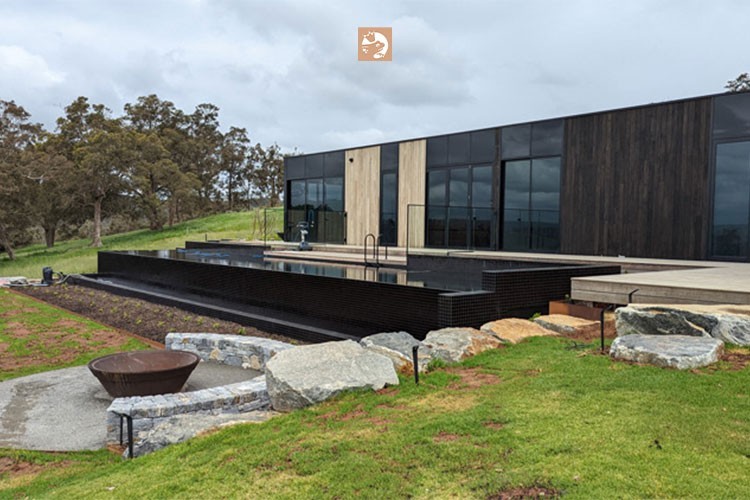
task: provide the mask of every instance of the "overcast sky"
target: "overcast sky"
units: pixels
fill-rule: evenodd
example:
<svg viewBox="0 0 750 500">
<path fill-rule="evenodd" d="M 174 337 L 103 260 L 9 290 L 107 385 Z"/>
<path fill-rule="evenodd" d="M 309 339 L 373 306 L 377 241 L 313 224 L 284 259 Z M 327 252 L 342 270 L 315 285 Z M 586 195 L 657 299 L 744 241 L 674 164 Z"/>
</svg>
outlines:
<svg viewBox="0 0 750 500">
<path fill-rule="evenodd" d="M 0 0 L 0 99 L 17 101 L 49 128 L 77 96 L 84 95 L 121 115 L 123 105 L 152 92 L 190 113 L 199 102 L 219 105 L 222 128 L 246 127 L 253 141 L 311 152 L 512 123 L 720 92 L 727 80 L 750 70 L 750 1 L 633 0 L 367 1 L 342 0 L 296 1 L 263 0 L 75 1 Z M 393 28 L 393 62 L 357 62 L 357 28 L 361 26 L 389 26 Z"/>
</svg>

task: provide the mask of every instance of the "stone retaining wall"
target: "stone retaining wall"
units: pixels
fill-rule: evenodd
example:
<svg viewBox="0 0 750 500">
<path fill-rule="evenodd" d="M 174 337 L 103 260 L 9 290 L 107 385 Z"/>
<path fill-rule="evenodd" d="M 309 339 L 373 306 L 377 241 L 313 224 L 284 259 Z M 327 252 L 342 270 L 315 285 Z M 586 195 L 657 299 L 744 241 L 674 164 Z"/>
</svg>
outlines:
<svg viewBox="0 0 750 500">
<path fill-rule="evenodd" d="M 233 421 L 256 421 L 262 418 L 261 413 L 270 411 L 270 401 L 266 386 L 265 376 L 260 376 L 248 381 L 191 392 L 139 397 L 116 398 L 107 410 L 107 443 L 115 445 L 120 443 L 120 415 L 131 416 L 133 421 L 133 451 L 135 457 L 190 438 L 204 430 Z M 212 362 L 256 370 L 265 371 L 266 363 L 278 352 L 294 347 L 287 343 L 258 337 L 203 333 L 168 333 L 165 343 L 166 349 L 193 352 L 205 362 Z"/>
<path fill-rule="evenodd" d="M 203 361 L 210 361 L 243 368 L 264 371 L 266 362 L 278 352 L 294 347 L 293 345 L 283 342 L 259 337 L 202 333 L 168 333 L 165 342 L 166 349 L 192 352 L 200 356 Z"/>
<path fill-rule="evenodd" d="M 187 415 L 204 416 L 237 416 L 243 413 L 270 409 L 270 401 L 266 386 L 265 376 L 260 376 L 248 381 L 191 392 L 139 397 L 116 398 L 107 410 L 107 444 L 119 444 L 120 424 L 120 415 L 127 415 L 133 418 L 133 432 L 134 456 L 138 456 L 189 438 L 204 429 L 205 425 L 196 427 L 193 432 L 185 428 L 185 420 L 179 417 Z M 175 440 L 166 437 L 174 434 L 179 429 L 179 438 Z M 201 423 L 211 419 L 203 418 Z"/>
</svg>

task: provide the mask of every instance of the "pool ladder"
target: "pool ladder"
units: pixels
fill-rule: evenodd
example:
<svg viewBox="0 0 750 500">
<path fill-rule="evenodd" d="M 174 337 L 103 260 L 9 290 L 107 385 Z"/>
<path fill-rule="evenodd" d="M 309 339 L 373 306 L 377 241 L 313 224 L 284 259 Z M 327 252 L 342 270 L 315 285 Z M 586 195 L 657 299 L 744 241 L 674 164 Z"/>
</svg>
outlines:
<svg viewBox="0 0 750 500">
<path fill-rule="evenodd" d="M 365 236 L 363 245 L 364 251 L 364 265 L 367 267 L 371 266 L 376 267 L 380 267 L 381 265 L 379 258 L 380 256 L 381 236 L 376 237 L 373 233 L 369 233 Z M 372 261 L 369 260 L 368 253 L 368 244 L 371 239 L 373 247 L 372 252 Z M 387 252 L 387 245 L 385 248 L 385 258 L 388 259 Z"/>
</svg>

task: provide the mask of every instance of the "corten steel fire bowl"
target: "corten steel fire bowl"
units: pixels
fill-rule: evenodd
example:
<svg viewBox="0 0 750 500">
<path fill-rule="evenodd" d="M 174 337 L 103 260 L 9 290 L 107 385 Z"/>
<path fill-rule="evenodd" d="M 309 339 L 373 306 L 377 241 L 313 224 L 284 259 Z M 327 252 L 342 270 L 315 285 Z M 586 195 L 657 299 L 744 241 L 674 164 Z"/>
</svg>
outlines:
<svg viewBox="0 0 750 500">
<path fill-rule="evenodd" d="M 163 394 L 179 392 L 200 360 L 199 356 L 193 353 L 180 351 L 152 350 L 126 352 L 109 355 L 92 360 L 88 365 L 89 369 L 112 397 L 141 396 Z"/>
</svg>

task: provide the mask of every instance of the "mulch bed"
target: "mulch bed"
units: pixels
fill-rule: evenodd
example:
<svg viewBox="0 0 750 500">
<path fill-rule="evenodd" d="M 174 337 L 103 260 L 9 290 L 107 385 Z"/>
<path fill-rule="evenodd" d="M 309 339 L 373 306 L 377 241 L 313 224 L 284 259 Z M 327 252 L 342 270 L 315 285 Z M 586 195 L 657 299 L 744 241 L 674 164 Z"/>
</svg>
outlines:
<svg viewBox="0 0 750 500">
<path fill-rule="evenodd" d="M 297 344 L 302 343 L 295 339 L 262 331 L 250 326 L 191 313 L 178 308 L 155 304 L 141 299 L 125 297 L 99 290 L 73 285 L 66 284 L 50 287 L 28 287 L 15 289 L 33 297 L 92 319 L 100 323 L 117 328 L 163 344 L 168 332 L 202 332 L 247 335 L 267 338 Z"/>
</svg>

